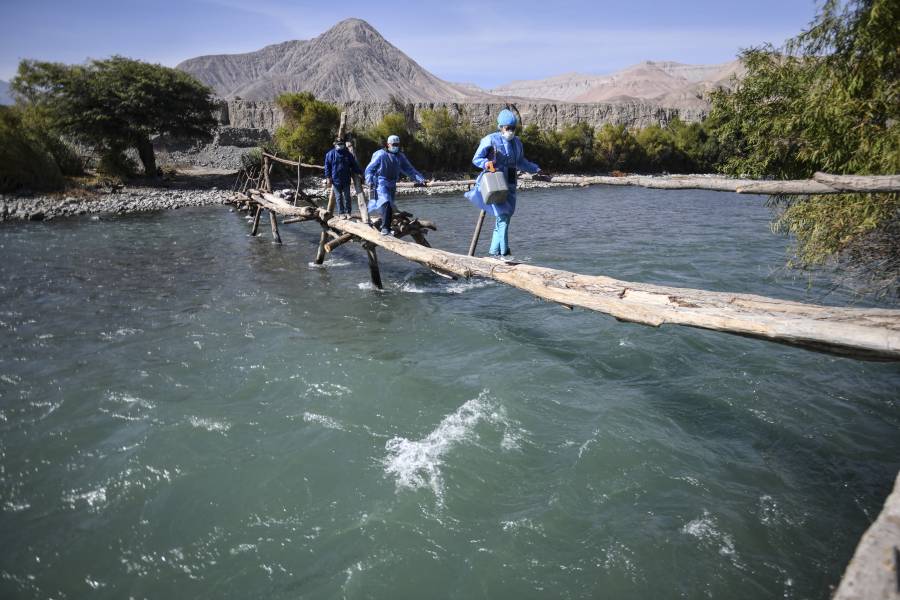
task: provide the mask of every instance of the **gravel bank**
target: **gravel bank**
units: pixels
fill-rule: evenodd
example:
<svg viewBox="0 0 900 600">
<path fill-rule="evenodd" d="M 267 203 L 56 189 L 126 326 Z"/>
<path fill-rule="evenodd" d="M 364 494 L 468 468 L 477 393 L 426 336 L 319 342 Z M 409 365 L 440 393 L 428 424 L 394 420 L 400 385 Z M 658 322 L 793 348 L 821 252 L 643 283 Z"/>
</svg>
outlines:
<svg viewBox="0 0 900 600">
<path fill-rule="evenodd" d="M 106 192 L 99 191 L 87 193 L 80 190 L 76 195 L 58 194 L 20 196 L 12 194 L 0 195 L 0 221 L 40 220 L 87 215 L 112 215 L 196 206 L 224 204 L 231 193 L 229 187 L 231 181 L 219 178 L 219 185 L 201 188 L 146 186 L 129 186 L 116 191 Z M 397 191 L 397 196 L 462 194 L 471 186 L 463 185 L 438 185 L 423 187 L 400 187 Z M 323 178 L 316 177 L 304 178 L 302 188 L 308 195 L 324 197 L 327 193 Z M 518 188 L 525 189 L 556 187 L 560 185 L 521 179 Z M 288 186 L 274 185 L 278 189 Z"/>
<path fill-rule="evenodd" d="M 0 195 L 0 221 L 27 220 L 48 220 L 56 218 L 84 215 L 121 214 L 196 206 L 222 204 L 226 193 L 216 188 L 201 190 L 168 189 L 149 187 L 131 187 L 113 192 L 88 195 L 68 196 L 64 194 L 55 195 L 24 197 L 11 195 Z"/>
</svg>

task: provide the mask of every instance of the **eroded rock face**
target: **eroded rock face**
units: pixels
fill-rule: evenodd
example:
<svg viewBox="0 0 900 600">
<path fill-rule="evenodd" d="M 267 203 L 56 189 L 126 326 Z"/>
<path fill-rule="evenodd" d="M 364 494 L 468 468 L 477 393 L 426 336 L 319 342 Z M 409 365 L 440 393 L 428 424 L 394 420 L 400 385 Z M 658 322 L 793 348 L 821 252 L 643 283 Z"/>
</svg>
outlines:
<svg viewBox="0 0 900 600">
<path fill-rule="evenodd" d="M 238 127 L 223 127 L 218 130 L 215 143 L 220 146 L 232 146 L 245 148 L 250 147 L 257 147 L 264 143 L 271 141 L 271 135 L 268 129 L 262 128 Z"/>
<path fill-rule="evenodd" d="M 557 130 L 572 124 L 585 123 L 597 129 L 607 123 L 622 124 L 632 128 L 641 128 L 650 125 L 667 125 L 676 115 L 686 122 L 699 122 L 707 113 L 702 109 L 675 109 L 640 103 L 535 103 L 517 103 L 525 125 L 536 125 L 542 129 Z M 490 131 L 494 129 L 496 116 L 506 105 L 502 103 L 427 103 L 401 104 L 389 102 L 375 102 L 353 101 L 337 104 L 347 113 L 349 126 L 356 129 L 364 129 L 375 125 L 387 114 L 394 112 L 403 112 L 409 120 L 420 121 L 422 111 L 446 108 L 451 116 L 468 121 L 479 130 Z M 222 102 L 225 107 L 221 112 L 220 122 L 223 127 L 263 129 L 272 134 L 284 121 L 284 115 L 273 102 L 234 99 Z"/>
</svg>

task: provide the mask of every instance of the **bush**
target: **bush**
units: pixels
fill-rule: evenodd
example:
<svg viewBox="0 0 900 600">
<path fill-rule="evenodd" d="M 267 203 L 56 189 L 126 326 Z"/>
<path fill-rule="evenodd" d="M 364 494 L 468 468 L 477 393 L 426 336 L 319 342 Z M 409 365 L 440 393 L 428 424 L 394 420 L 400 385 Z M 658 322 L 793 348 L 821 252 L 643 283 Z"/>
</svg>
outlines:
<svg viewBox="0 0 900 600">
<path fill-rule="evenodd" d="M 597 134 L 595 138 L 594 150 L 596 155 L 609 170 L 632 171 L 641 168 L 644 162 L 644 152 L 638 141 L 624 125 L 605 124 Z"/>
<path fill-rule="evenodd" d="M 275 101 L 285 116 L 285 125 L 278 128 L 275 134 L 275 142 L 279 151 L 295 161 L 322 163 L 325 152 L 331 147 L 339 126 L 340 112 L 337 106 L 317 100 L 310 92 L 281 94 Z"/>
<path fill-rule="evenodd" d="M 690 170 L 689 161 L 686 154 L 677 147 L 675 137 L 672 132 L 655 125 L 651 125 L 638 132 L 636 139 L 642 150 L 643 161 L 638 170 L 650 172 L 661 172 L 665 171 L 678 172 L 684 172 Z"/>
<path fill-rule="evenodd" d="M 558 149 L 558 140 L 557 133 L 553 131 L 544 131 L 532 124 L 524 128 L 520 134 L 526 158 L 540 166 L 544 171 L 559 171 L 563 166 L 563 162 Z"/>
<path fill-rule="evenodd" d="M 47 190 L 61 188 L 64 184 L 63 175 L 53 156 L 44 144 L 44 137 L 31 130 L 24 124 L 20 111 L 13 107 L 0 106 L 0 191 L 4 192 L 15 191 L 23 188 Z"/>
<path fill-rule="evenodd" d="M 563 163 L 563 170 L 577 172 L 584 172 L 595 168 L 599 161 L 595 158 L 594 145 L 594 129 L 585 123 L 565 126 L 557 135 L 557 144 Z"/>
<path fill-rule="evenodd" d="M 420 128 L 415 134 L 416 146 L 416 162 L 424 169 L 442 171 L 465 171 L 473 167 L 471 159 L 480 139 L 472 126 L 465 121 L 459 123 L 452 118 L 445 107 L 438 110 L 422 112 Z"/>
<path fill-rule="evenodd" d="M 138 167 L 135 160 L 125 155 L 124 150 L 120 147 L 109 148 L 101 149 L 100 161 L 97 167 L 97 172 L 101 174 L 116 178 L 127 179 L 135 176 L 138 172 Z"/>
</svg>

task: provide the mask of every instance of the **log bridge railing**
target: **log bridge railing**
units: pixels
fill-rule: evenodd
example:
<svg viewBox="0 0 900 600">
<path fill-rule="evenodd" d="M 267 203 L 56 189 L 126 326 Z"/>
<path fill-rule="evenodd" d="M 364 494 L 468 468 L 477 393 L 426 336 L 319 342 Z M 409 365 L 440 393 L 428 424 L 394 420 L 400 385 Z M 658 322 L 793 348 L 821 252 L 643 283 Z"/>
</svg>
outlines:
<svg viewBox="0 0 900 600">
<path fill-rule="evenodd" d="M 751 295 L 652 285 L 623 281 L 603 276 L 592 276 L 538 266 L 462 255 L 430 247 L 425 235 L 436 225 L 400 211 L 392 223 L 393 236 L 382 235 L 361 218 L 341 219 L 332 215 L 333 206 L 324 209 L 299 191 L 299 182 L 292 202 L 271 192 L 268 170 L 274 160 L 300 168 L 308 165 L 269 156 L 257 177 L 248 177 L 235 190 L 231 199 L 240 211 L 253 212 L 251 235 L 257 235 L 261 212 L 268 212 L 274 240 L 281 243 L 276 215 L 281 215 L 283 224 L 311 221 L 322 227 L 315 262 L 322 265 L 326 254 L 351 241 L 360 242 L 366 253 L 372 281 L 377 288 L 383 288 L 376 252 L 377 246 L 420 264 L 445 277 L 481 277 L 501 282 L 570 309 L 577 306 L 607 314 L 619 320 L 654 326 L 673 324 L 725 332 L 865 360 L 900 361 L 900 310 L 822 306 Z M 266 189 L 251 187 L 261 182 Z"/>
</svg>

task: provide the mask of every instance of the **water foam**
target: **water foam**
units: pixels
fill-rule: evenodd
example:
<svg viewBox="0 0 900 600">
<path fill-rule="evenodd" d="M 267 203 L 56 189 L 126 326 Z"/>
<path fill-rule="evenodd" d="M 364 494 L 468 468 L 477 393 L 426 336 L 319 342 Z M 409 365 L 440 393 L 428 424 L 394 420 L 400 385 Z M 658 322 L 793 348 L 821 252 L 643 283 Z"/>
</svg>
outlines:
<svg viewBox="0 0 900 600">
<path fill-rule="evenodd" d="M 466 402 L 455 411 L 444 417 L 434 430 L 420 440 L 412 440 L 402 437 L 395 437 L 387 441 L 385 448 L 388 453 L 383 462 L 385 473 L 396 477 L 397 488 L 418 489 L 426 487 L 432 490 L 440 504 L 443 500 L 443 479 L 441 471 L 444 456 L 456 445 L 476 438 L 475 429 L 480 422 L 503 426 L 505 441 L 509 425 L 502 408 L 489 400 L 488 391 L 484 390 L 477 397 Z"/>
<path fill-rule="evenodd" d="M 308 267 L 312 269 L 319 269 L 332 267 L 339 267 L 348 266 L 352 264 L 349 260 L 333 258 L 328 258 L 320 265 L 313 262 L 308 262 Z"/>
<path fill-rule="evenodd" d="M 149 418 L 156 405 L 148 400 L 131 395 L 127 393 L 115 392 L 107 392 L 104 400 L 98 408 L 99 411 L 114 418 L 127 421 L 139 421 Z"/>
<path fill-rule="evenodd" d="M 212 419 L 193 416 L 188 420 L 193 427 L 204 429 L 211 432 L 225 433 L 231 428 L 231 424 L 226 421 L 217 421 Z"/>
<path fill-rule="evenodd" d="M 303 417 L 304 421 L 308 423 L 315 423 L 329 429 L 344 431 L 346 430 L 338 421 L 326 416 L 314 413 L 304 412 Z"/>
<path fill-rule="evenodd" d="M 410 282 L 405 282 L 398 285 L 397 288 L 400 292 L 406 293 L 423 294 L 429 293 L 438 294 L 461 294 L 471 290 L 486 287 L 494 283 L 488 280 L 463 280 L 461 281 L 452 281 L 444 284 L 438 283 L 420 286 Z"/>
<path fill-rule="evenodd" d="M 134 328 L 120 328 L 113 332 L 101 332 L 100 337 L 105 341 L 111 341 L 133 335 L 145 333 L 142 329 Z"/>
<path fill-rule="evenodd" d="M 689 522 L 682 527 L 681 531 L 696 538 L 705 544 L 718 547 L 719 554 L 729 558 L 733 564 L 738 565 L 735 547 L 733 539 L 730 535 L 720 530 L 714 518 L 704 508 L 702 516 Z"/>
</svg>

